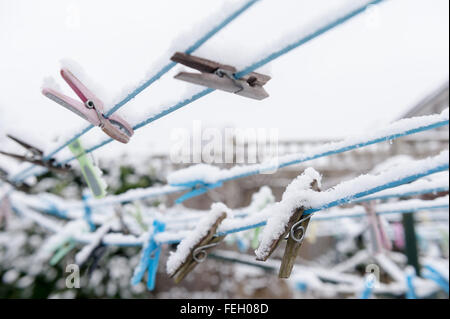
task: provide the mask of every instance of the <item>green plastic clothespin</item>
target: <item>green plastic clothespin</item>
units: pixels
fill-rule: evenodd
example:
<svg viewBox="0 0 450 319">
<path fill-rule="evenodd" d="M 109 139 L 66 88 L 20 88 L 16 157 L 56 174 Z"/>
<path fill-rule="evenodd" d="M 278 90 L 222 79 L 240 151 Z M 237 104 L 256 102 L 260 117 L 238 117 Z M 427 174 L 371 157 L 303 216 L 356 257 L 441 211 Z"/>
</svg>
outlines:
<svg viewBox="0 0 450 319">
<path fill-rule="evenodd" d="M 79 163 L 83 176 L 89 188 L 92 192 L 95 198 L 103 198 L 106 194 L 106 185 L 98 173 L 98 168 L 95 167 L 91 159 L 87 156 L 85 151 L 81 144 L 80 140 L 78 139 L 69 145 L 69 148 L 74 155 L 77 159 Z"/>
<path fill-rule="evenodd" d="M 71 238 L 70 238 L 66 241 L 59 247 L 58 248 L 54 255 L 49 262 L 51 266 L 53 266 L 59 263 L 59 261 L 71 251 L 76 245 L 73 239 Z"/>
</svg>

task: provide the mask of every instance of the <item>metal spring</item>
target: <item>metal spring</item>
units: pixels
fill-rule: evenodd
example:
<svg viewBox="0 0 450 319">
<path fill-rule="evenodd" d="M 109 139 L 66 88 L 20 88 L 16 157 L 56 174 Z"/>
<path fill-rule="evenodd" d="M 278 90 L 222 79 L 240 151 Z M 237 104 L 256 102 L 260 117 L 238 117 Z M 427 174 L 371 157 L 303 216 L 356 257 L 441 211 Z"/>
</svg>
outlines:
<svg viewBox="0 0 450 319">
<path fill-rule="evenodd" d="M 297 222 L 291 227 L 290 232 L 290 237 L 295 241 L 299 243 L 300 243 L 304 240 L 305 234 L 305 227 L 302 225 L 301 224 L 305 221 L 309 219 L 314 214 L 310 214 L 308 215 Z M 295 235 L 295 231 L 296 233 L 297 231 L 301 231 L 301 236 Z"/>
<path fill-rule="evenodd" d="M 207 255 L 206 249 L 214 247 L 218 245 L 220 243 L 216 242 L 218 243 L 212 243 L 202 246 L 197 247 L 192 253 L 192 256 L 195 261 L 199 263 L 203 262 L 206 259 Z"/>
</svg>

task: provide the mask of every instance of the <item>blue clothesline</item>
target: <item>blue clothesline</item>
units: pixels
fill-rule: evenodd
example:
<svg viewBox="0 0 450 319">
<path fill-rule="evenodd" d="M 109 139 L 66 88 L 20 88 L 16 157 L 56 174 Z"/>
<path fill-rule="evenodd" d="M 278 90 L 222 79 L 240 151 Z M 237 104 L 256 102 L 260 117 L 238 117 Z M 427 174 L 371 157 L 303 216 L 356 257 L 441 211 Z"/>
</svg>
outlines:
<svg viewBox="0 0 450 319">
<path fill-rule="evenodd" d="M 258 68 L 289 52 L 294 49 L 316 38 L 326 32 L 344 23 L 350 19 L 363 12 L 367 9 L 367 8 L 386 0 L 374 0 L 358 8 L 349 12 L 338 18 L 328 23 L 311 33 L 286 46 L 281 49 L 274 52 L 240 71 L 235 74 L 235 78 L 240 78 L 252 72 Z M 134 131 L 156 120 L 161 117 L 166 115 L 203 97 L 211 93 L 216 90 L 208 88 L 196 94 L 189 98 L 179 102 L 174 105 L 167 108 L 161 113 L 144 120 L 133 127 Z M 111 142 L 112 138 L 108 138 L 96 145 L 86 150 L 86 154 L 91 152 Z M 77 158 L 74 156 L 61 162 L 63 165 Z M 21 175 L 21 180 L 27 177 L 27 175 Z"/>
<path fill-rule="evenodd" d="M 380 191 L 398 186 L 407 183 L 434 173 L 444 171 L 449 169 L 448 162 L 447 164 L 438 166 L 421 173 L 408 176 L 401 179 L 377 186 L 368 190 L 356 193 L 351 196 L 347 196 L 333 201 L 316 208 L 312 208 L 304 211 L 303 215 L 307 215 L 323 210 L 344 204 L 349 203 L 356 199 L 373 194 Z M 239 232 L 259 227 L 266 225 L 266 221 L 258 223 L 237 228 L 224 232 L 217 233 L 217 236 L 224 236 L 232 233 Z"/>
<path fill-rule="evenodd" d="M 368 141 L 347 146 L 306 157 L 297 159 L 287 162 L 263 168 L 259 168 L 243 173 L 218 180 L 213 184 L 209 184 L 201 180 L 196 180 L 185 183 L 175 183 L 170 185 L 177 186 L 183 186 L 189 188 L 195 188 L 199 185 L 202 185 L 203 192 L 199 192 L 195 189 L 189 193 L 186 194 L 176 202 L 179 203 L 189 198 L 197 196 L 211 189 L 219 187 L 225 182 L 268 172 L 274 171 L 278 169 L 316 159 L 341 153 L 363 147 L 382 142 L 396 139 L 405 136 L 444 126 L 449 124 L 449 120 L 443 120 L 438 122 L 428 125 L 408 130 L 402 133 L 392 134 L 378 138 L 373 139 Z"/>
<path fill-rule="evenodd" d="M 293 165 L 320 158 L 341 153 L 359 148 L 386 141 L 391 140 L 444 126 L 449 124 L 449 120 L 443 120 L 428 125 L 416 127 L 401 133 L 391 134 L 364 142 L 359 142 L 355 144 L 346 146 L 305 157 L 279 164 L 277 167 L 273 166 L 260 169 L 251 170 L 247 172 L 223 179 L 213 184 L 208 184 L 201 180 L 197 180 L 186 183 L 176 184 L 172 184 L 173 188 L 168 189 L 148 194 L 144 194 L 127 199 L 127 198 L 118 200 L 117 203 L 135 200 L 144 198 L 148 198 L 166 195 L 184 191 L 191 190 L 176 201 L 179 203 L 186 199 L 200 195 L 211 189 L 219 187 L 225 182 L 263 173 L 269 171 L 273 171 L 278 168 L 283 168 L 290 165 Z M 436 188 L 436 192 L 448 190 Z M 99 203 L 95 204 L 95 206 L 101 206 L 101 199 Z M 119 198 L 124 197 L 123 194 L 116 196 Z M 106 201 L 106 205 L 110 204 L 110 201 Z M 197 188 L 198 184 L 203 186 Z"/>
</svg>

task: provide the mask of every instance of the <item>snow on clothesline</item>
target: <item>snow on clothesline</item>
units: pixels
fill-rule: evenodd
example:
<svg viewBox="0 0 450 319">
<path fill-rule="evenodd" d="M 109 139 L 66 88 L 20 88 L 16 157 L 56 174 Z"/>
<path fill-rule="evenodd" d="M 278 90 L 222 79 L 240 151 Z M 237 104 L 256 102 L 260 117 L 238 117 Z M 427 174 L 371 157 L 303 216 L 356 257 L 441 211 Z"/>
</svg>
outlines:
<svg viewBox="0 0 450 319">
<path fill-rule="evenodd" d="M 365 201 L 416 196 L 420 194 L 426 194 L 444 191 L 448 191 L 448 172 L 441 172 L 416 181 L 377 193 L 371 196 L 366 196 L 351 203 L 357 203 Z M 18 201 L 25 204 L 29 207 L 58 217 L 71 220 L 83 218 L 85 213 L 83 207 L 77 203 L 70 203 L 67 205 L 58 197 L 52 194 L 29 195 L 16 192 L 10 195 L 14 201 Z M 147 224 L 151 224 L 154 218 L 166 223 L 166 230 L 169 231 L 193 228 L 199 219 L 208 214 L 208 211 L 201 211 L 188 209 L 179 205 L 161 211 L 161 208 L 147 208 L 142 213 L 142 221 Z M 247 207 L 234 210 L 234 216 L 238 218 L 242 218 L 258 212 L 264 207 L 274 202 L 275 199 L 269 187 L 263 186 L 259 191 L 253 194 L 251 204 Z M 94 224 L 101 225 L 115 213 L 110 209 L 104 209 L 103 206 L 94 210 L 95 213 L 91 218 Z M 131 227 L 138 228 L 134 218 L 126 214 L 123 217 L 125 222 Z M 378 209 L 382 206 L 378 205 Z M 136 231 L 133 233 L 140 233 Z"/>
<path fill-rule="evenodd" d="M 377 175 L 362 175 L 351 180 L 341 183 L 334 187 L 322 192 L 309 192 L 310 197 L 305 203 L 306 208 L 311 207 L 304 212 L 305 215 L 353 201 L 354 200 L 377 192 L 386 189 L 398 186 L 439 171 L 448 170 L 448 151 L 443 151 L 440 155 L 422 160 L 411 161 L 396 169 L 386 171 Z M 271 205 L 258 214 L 237 220 L 224 220 L 218 231 L 218 235 L 240 231 L 265 225 L 268 217 L 279 212 L 272 211 L 274 205 Z"/>
<path fill-rule="evenodd" d="M 309 192 L 310 198 L 304 201 L 306 207 L 312 207 L 303 213 L 308 214 L 350 202 L 361 197 L 373 194 L 379 191 L 397 186 L 440 171 L 448 170 L 448 151 L 444 151 L 440 155 L 422 160 L 412 161 L 395 170 L 389 170 L 377 175 L 363 175 L 348 181 L 341 183 L 334 187 L 324 192 Z M 270 205 L 258 213 L 242 218 L 225 219 L 218 228 L 218 236 L 250 229 L 265 225 L 268 218 L 273 215 L 281 212 L 273 210 L 275 205 Z M 161 243 L 168 242 L 176 242 L 182 239 L 176 234 L 161 233 L 154 238 Z"/>
<path fill-rule="evenodd" d="M 243 218 L 225 219 L 219 229 L 218 235 L 223 235 L 264 225 L 267 218 L 267 208 L 254 216 Z M 44 227 L 53 232 L 61 232 L 63 229 L 63 224 L 52 220 L 32 210 L 21 204 L 13 202 L 13 207 L 18 214 L 23 215 Z M 101 242 L 106 245 L 127 246 L 141 246 L 144 241 L 143 236 L 125 235 L 117 233 L 105 234 Z M 189 231 L 179 231 L 177 232 L 168 232 L 158 233 L 155 237 L 155 241 L 160 244 L 169 243 L 175 243 L 179 242 L 191 232 Z M 74 240 L 81 243 L 88 244 L 97 239 L 95 234 L 89 233 L 75 235 Z M 424 160 L 414 163 L 410 163 L 409 167 L 413 172 L 417 173 L 418 162 L 423 163 Z M 439 163 L 439 158 L 433 162 Z M 346 199 L 351 202 L 351 197 Z M 392 185 L 389 182 L 384 185 Z M 447 165 L 448 163 L 448 155 L 447 157 Z M 411 175 L 416 177 L 416 174 Z"/>
<path fill-rule="evenodd" d="M 440 173 L 430 175 L 428 179 L 421 179 L 408 184 L 402 185 L 398 187 L 391 189 L 379 192 L 374 195 L 361 198 L 353 202 L 356 203 L 364 201 L 377 200 L 384 200 L 392 198 L 407 197 L 420 195 L 424 194 L 433 193 L 444 192 L 449 190 L 449 175 L 448 171 Z"/>
<path fill-rule="evenodd" d="M 372 5 L 377 4 L 385 0 L 351 0 L 339 9 L 336 10 L 326 16 L 319 19 L 306 28 L 296 32 L 294 36 L 285 37 L 282 42 L 287 44 L 280 49 L 274 51 L 270 48 L 271 53 L 251 65 L 236 73 L 236 77 L 239 78 L 247 74 L 252 72 L 296 48 L 304 44 L 330 30 L 344 23 L 355 16 L 363 12 Z M 158 114 L 153 114 L 148 118 L 133 126 L 134 131 L 170 113 L 195 101 L 213 92 L 215 90 L 208 88 L 180 100 L 179 102 L 168 107 L 163 105 L 162 112 Z M 114 140 L 110 138 L 104 140 L 98 144 L 87 149 L 85 153 L 89 153 L 109 143 Z M 65 164 L 77 158 L 73 156 L 62 161 L 61 164 Z M 28 176 L 29 170 L 19 175 L 21 181 Z M 17 174 L 13 179 L 17 181 Z"/>
<path fill-rule="evenodd" d="M 339 142 L 334 142 L 322 145 L 304 153 L 291 154 L 273 159 L 269 161 L 258 164 L 242 166 L 235 166 L 229 169 L 220 169 L 214 166 L 202 164 L 193 166 L 171 173 L 168 177 L 169 184 L 176 186 L 190 186 L 198 184 L 214 184 L 248 176 L 272 171 L 290 165 L 298 164 L 303 162 L 369 145 L 380 142 L 389 140 L 427 130 L 441 126 L 448 125 L 449 121 L 449 109 L 447 108 L 439 114 L 422 116 L 404 119 L 394 122 L 380 129 L 370 132 L 349 137 Z"/>
<path fill-rule="evenodd" d="M 97 87 L 86 75 L 81 68 L 69 60 L 63 61 L 63 65 L 69 63 L 73 70 L 82 82 L 93 85 L 88 87 L 100 97 L 107 98 L 104 102 L 114 106 L 110 107 L 106 104 L 106 115 L 109 116 L 115 112 L 155 82 L 174 67 L 176 63 L 171 61 L 167 62 L 169 56 L 175 51 L 182 50 L 188 54 L 192 53 L 201 46 L 208 40 L 260 0 L 243 0 L 233 4 L 226 4 L 215 14 L 192 29 L 189 36 L 181 35 L 172 44 L 166 55 L 158 60 L 151 69 L 147 71 L 146 77 L 133 85 L 129 85 L 121 91 L 118 96 L 112 99 L 108 99 L 102 90 Z M 61 145 L 50 151 L 48 147 L 45 148 L 46 159 L 53 157 L 69 144 L 86 133 L 94 126 L 90 124 L 82 127 L 75 132 L 72 132 L 65 142 Z M 28 175 L 37 166 L 31 166 L 19 172 L 13 176 L 13 180 L 17 181 L 25 179 Z M 163 114 L 168 109 L 163 106 L 158 110 L 153 110 L 153 114 Z M 188 44 L 186 39 L 193 38 L 198 39 Z"/>
<path fill-rule="evenodd" d="M 191 251 L 195 244 L 205 236 L 207 235 L 210 229 L 219 217 L 221 215 L 225 213 L 227 217 L 232 217 L 232 213 L 231 210 L 221 203 L 216 203 L 212 205 L 212 206 L 210 211 L 208 215 L 201 219 L 196 226 L 194 230 L 188 232 L 185 237 L 178 246 L 176 252 L 171 252 L 171 253 L 167 261 L 166 270 L 169 275 L 173 275 L 178 268 L 180 267 Z"/>
<path fill-rule="evenodd" d="M 431 200 L 427 200 L 413 199 L 401 201 L 393 203 L 377 204 L 375 209 L 377 214 L 382 215 L 412 212 L 427 210 L 443 210 L 449 208 L 449 195 L 441 197 Z M 322 221 L 340 218 L 348 218 L 363 217 L 367 216 L 366 211 L 360 206 L 354 206 L 356 207 L 342 209 L 338 208 L 334 208 L 327 211 L 326 213 L 312 216 L 312 221 Z"/>
</svg>

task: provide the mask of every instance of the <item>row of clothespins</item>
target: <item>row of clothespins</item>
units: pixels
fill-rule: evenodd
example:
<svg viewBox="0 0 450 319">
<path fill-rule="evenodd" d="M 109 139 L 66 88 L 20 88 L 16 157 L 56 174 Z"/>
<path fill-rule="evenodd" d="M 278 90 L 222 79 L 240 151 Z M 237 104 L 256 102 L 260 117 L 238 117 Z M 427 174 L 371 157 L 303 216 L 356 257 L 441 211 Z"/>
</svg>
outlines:
<svg viewBox="0 0 450 319">
<path fill-rule="evenodd" d="M 279 244 L 287 237 L 287 243 L 280 273 L 280 277 L 289 277 L 296 256 L 301 245 L 312 214 L 305 214 L 305 207 L 299 206 L 292 210 L 289 214 L 276 238 L 273 238 L 266 244 L 267 248 L 260 251 L 258 255 L 258 260 L 267 260 Z M 218 214 L 208 214 L 208 218 L 215 217 L 215 219 L 208 223 L 206 229 L 198 229 L 197 227 L 188 234 L 184 240 L 191 241 L 188 249 L 183 252 L 185 253 L 184 260 L 172 269 L 171 273 L 179 282 L 190 271 L 194 268 L 197 263 L 205 256 L 205 250 L 214 246 L 223 240 L 225 233 L 217 235 L 217 230 L 220 225 L 227 215 L 224 210 Z M 157 243 L 156 237 L 164 230 L 165 224 L 159 221 L 155 221 L 152 230 L 149 231 L 150 236 L 147 245 L 161 247 Z M 85 219 L 92 230 L 97 229 L 92 221 L 89 205 L 86 205 Z M 319 191 L 317 179 L 313 179 L 304 190 L 310 189 L 316 193 Z M 189 239 L 190 233 L 194 236 L 199 233 L 203 233 L 202 237 L 196 237 Z M 143 259 L 150 262 L 152 254 Z M 417 177 L 417 172 L 411 170 L 410 174 Z M 359 196 L 353 195 L 347 201 L 358 197 Z M 380 233 L 377 236 L 382 239 L 384 234 Z M 238 228 L 234 231 L 244 230 L 244 227 Z M 391 172 L 387 172 L 385 176 L 390 176 Z M 378 191 L 381 188 L 378 186 L 374 188 Z M 445 158 L 441 155 L 436 159 Z M 95 233 L 103 228 L 99 227 Z M 184 246 L 180 243 L 180 250 Z M 429 166 L 425 169 L 428 173 Z M 104 237 L 107 232 L 102 233 Z M 440 170 L 446 169 L 442 167 Z M 103 243 L 101 239 L 99 243 Z"/>
<path fill-rule="evenodd" d="M 189 82 L 233 93 L 250 98 L 261 100 L 269 96 L 262 86 L 270 80 L 270 76 L 253 72 L 237 80 L 234 75 L 237 70 L 233 67 L 183 53 L 177 52 L 171 57 L 172 61 L 180 63 L 201 71 L 201 73 L 180 72 L 175 78 Z M 63 94 L 52 88 L 48 87 L 43 88 L 42 93 L 47 97 L 81 117 L 95 126 L 99 126 L 110 137 L 122 143 L 127 143 L 134 133 L 131 125 L 118 115 L 114 114 L 108 117 L 104 112 L 104 103 L 90 91 L 68 68 L 63 68 L 60 72 L 63 78 L 77 95 L 81 102 Z M 44 167 L 56 173 L 66 173 L 71 169 L 69 164 L 61 164 L 54 158 L 47 158 L 42 150 L 19 138 L 8 134 L 7 136 L 22 146 L 28 151 L 29 155 L 23 155 L 0 151 L 0 154 L 25 162 Z M 94 178 L 93 166 L 87 168 L 81 163 L 86 180 L 93 191 L 95 197 L 101 197 L 104 193 L 103 188 L 97 185 L 98 178 Z M 76 140 L 68 146 L 80 162 L 80 157 L 85 156 L 79 140 Z M 28 187 L 25 183 L 18 184 L 11 182 L 16 187 Z"/>
<path fill-rule="evenodd" d="M 189 190 L 175 202 L 181 202 L 189 198 L 206 192 L 210 189 L 221 186 L 226 181 L 262 173 L 268 170 L 274 170 L 288 165 L 292 165 L 332 154 L 344 152 L 354 149 L 407 135 L 429 130 L 444 125 L 448 125 L 448 108 L 440 114 L 425 116 L 418 118 L 405 119 L 400 122 L 394 122 L 379 130 L 374 131 L 371 138 L 364 135 L 339 142 L 329 144 L 307 153 L 291 154 L 277 158 L 278 166 L 251 165 L 240 168 L 238 174 L 229 174 L 233 171 L 220 171 L 218 177 L 212 176 L 215 182 L 210 182 L 196 178 L 192 180 L 172 181 L 172 175 L 193 175 L 183 170 L 172 173 L 169 177 L 170 185 L 142 190 L 137 194 L 133 191 L 128 194 L 122 194 L 118 196 L 111 196 L 95 203 L 101 205 L 102 201 L 106 204 L 122 202 L 146 197 L 150 197 L 179 192 Z M 86 155 L 87 151 L 81 146 L 81 141 L 78 139 L 69 144 L 70 149 L 79 162 L 82 174 L 87 184 L 91 190 L 95 198 L 103 198 L 106 193 L 106 186 L 101 178 L 101 172 L 94 164 L 91 158 Z M 58 164 L 55 158 L 46 159 L 41 149 L 11 135 L 7 136 L 28 150 L 30 155 L 21 155 L 0 151 L 3 154 L 19 160 L 43 166 L 57 173 L 69 171 L 70 166 Z M 22 190 L 29 190 L 29 186 L 24 183 L 19 183 L 9 179 L 6 171 L 0 170 L 0 178 L 13 186 Z"/>
</svg>

